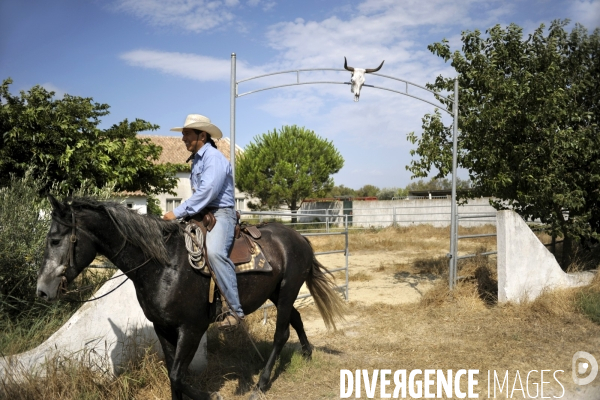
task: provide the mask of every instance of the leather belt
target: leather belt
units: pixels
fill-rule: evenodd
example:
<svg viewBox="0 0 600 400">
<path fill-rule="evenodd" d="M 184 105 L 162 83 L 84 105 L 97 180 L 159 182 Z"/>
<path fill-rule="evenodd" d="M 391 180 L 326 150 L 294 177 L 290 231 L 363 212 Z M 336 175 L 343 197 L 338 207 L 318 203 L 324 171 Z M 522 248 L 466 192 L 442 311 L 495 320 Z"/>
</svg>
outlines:
<svg viewBox="0 0 600 400">
<path fill-rule="evenodd" d="M 220 209 L 230 209 L 234 207 L 232 206 L 228 206 L 224 207 L 208 207 L 204 209 L 207 212 L 209 212 L 213 213 Z"/>
</svg>

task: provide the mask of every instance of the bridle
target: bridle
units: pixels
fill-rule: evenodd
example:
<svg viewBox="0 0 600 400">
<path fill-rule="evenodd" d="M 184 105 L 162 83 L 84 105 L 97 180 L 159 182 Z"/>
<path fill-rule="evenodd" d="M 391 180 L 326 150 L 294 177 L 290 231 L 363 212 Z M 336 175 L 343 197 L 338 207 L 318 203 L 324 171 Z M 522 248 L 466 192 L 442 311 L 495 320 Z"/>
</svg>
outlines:
<svg viewBox="0 0 600 400">
<path fill-rule="evenodd" d="M 66 255 L 68 267 L 75 270 L 75 245 L 77 241 L 77 227 L 75 217 L 75 213 L 71 205 L 70 207 L 71 215 L 71 225 L 68 224 L 58 218 L 51 218 L 56 222 L 64 226 L 71 228 L 71 234 L 69 238 L 69 247 Z M 73 293 L 79 293 L 93 288 L 93 285 L 84 286 L 74 290 L 68 291 L 67 286 L 68 282 L 65 274 L 67 269 L 66 265 L 61 273 L 61 282 L 59 286 L 59 292 L 65 295 Z M 125 276 L 126 278 L 115 288 L 101 296 L 85 300 L 81 300 L 65 299 L 70 302 L 84 303 L 98 300 L 112 293 L 118 289 L 129 279 L 124 272 L 122 274 L 108 278 L 105 282 Z M 120 254 L 127 244 L 127 239 L 119 227 L 111 214 L 107 212 L 114 225 L 124 239 L 123 243 L 117 252 L 111 257 L 114 258 Z M 141 264 L 127 272 L 133 272 L 147 264 L 153 259 L 149 258 Z M 90 236 L 92 236 L 80 227 L 80 231 Z"/>
</svg>

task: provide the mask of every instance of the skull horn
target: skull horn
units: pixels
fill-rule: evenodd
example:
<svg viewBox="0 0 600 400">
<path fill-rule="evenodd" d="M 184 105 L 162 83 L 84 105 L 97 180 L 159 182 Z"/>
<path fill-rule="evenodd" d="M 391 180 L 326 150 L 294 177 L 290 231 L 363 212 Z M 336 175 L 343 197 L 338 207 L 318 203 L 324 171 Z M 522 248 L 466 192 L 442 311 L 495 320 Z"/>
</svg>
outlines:
<svg viewBox="0 0 600 400">
<path fill-rule="evenodd" d="M 365 69 L 365 73 L 371 73 L 379 71 L 382 67 L 384 63 L 385 59 L 377 68 L 373 69 Z"/>
<path fill-rule="evenodd" d="M 354 68 L 353 67 L 349 67 L 347 66 L 347 62 L 346 57 L 344 57 L 345 61 L 344 64 L 344 68 L 349 71 L 354 72 Z"/>
</svg>

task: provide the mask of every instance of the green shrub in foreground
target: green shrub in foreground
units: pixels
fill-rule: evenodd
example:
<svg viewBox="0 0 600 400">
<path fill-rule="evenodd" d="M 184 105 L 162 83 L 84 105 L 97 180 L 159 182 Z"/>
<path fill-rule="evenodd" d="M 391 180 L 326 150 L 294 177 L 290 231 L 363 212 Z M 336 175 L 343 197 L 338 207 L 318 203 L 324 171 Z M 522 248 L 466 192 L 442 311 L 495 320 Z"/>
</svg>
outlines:
<svg viewBox="0 0 600 400">
<path fill-rule="evenodd" d="M 590 289 L 579 292 L 576 301 L 582 313 L 587 316 L 590 320 L 600 325 L 600 291 L 597 291 Z"/>
<path fill-rule="evenodd" d="M 0 189 L 0 313 L 13 315 L 20 313 L 30 303 L 34 301 L 37 271 L 43 257 L 46 235 L 48 231 L 50 222 L 50 209 L 49 202 L 39 195 L 40 183 L 32 179 L 29 174 L 22 178 L 11 178 L 11 185 Z"/>
</svg>

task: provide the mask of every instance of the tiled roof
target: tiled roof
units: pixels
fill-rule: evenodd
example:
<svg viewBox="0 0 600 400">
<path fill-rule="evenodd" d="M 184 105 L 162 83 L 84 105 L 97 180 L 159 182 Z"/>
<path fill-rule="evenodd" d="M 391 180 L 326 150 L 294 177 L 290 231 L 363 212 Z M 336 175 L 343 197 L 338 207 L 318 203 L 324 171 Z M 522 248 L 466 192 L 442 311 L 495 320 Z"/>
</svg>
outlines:
<svg viewBox="0 0 600 400">
<path fill-rule="evenodd" d="M 159 158 L 158 163 L 167 163 L 184 164 L 186 160 L 190 155 L 182 141 L 180 136 L 169 136 L 147 135 L 138 135 L 139 138 L 148 138 L 155 144 L 162 147 L 163 150 Z M 226 158 L 230 161 L 230 142 L 229 138 L 223 138 L 215 141 L 217 147 Z M 236 145 L 236 153 L 244 152 L 240 147 Z"/>
</svg>

